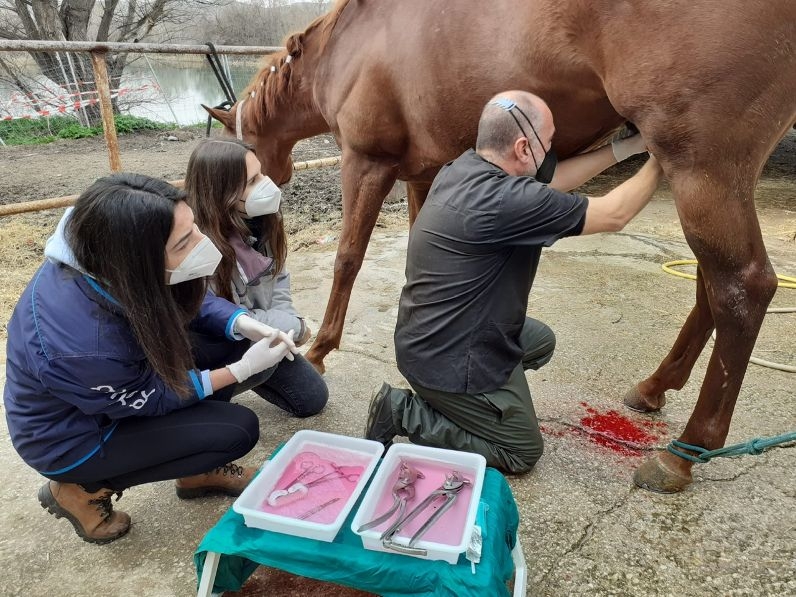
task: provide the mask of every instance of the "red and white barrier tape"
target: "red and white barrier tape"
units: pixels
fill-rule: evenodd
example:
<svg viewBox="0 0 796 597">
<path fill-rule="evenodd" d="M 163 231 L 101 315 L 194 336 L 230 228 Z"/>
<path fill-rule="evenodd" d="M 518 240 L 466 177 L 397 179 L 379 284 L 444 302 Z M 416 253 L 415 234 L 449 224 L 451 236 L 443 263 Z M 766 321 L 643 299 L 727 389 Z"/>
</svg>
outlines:
<svg viewBox="0 0 796 597">
<path fill-rule="evenodd" d="M 3 121 L 44 118 L 55 115 L 62 115 L 75 112 L 87 107 L 96 105 L 99 101 L 96 90 L 59 95 L 48 98 L 38 98 L 38 102 L 34 102 L 31 97 L 19 93 L 13 94 L 3 110 L 8 113 L 0 118 Z M 131 93 L 145 91 L 157 91 L 161 89 L 155 84 L 149 83 L 144 85 L 135 87 L 124 87 L 111 91 L 111 99 L 126 95 Z M 74 98 L 78 100 L 66 102 L 66 98 Z M 36 103 L 44 108 L 36 110 Z M 81 96 L 95 96 L 85 99 Z"/>
</svg>

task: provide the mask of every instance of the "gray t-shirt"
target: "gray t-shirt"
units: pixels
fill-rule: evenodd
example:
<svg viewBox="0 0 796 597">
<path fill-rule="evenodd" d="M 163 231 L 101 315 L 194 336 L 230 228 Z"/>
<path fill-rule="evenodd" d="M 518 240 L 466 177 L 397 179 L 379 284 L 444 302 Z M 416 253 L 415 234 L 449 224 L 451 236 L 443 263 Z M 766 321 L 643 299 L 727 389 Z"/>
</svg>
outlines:
<svg viewBox="0 0 796 597">
<path fill-rule="evenodd" d="M 588 200 L 584 196 L 556 191 L 530 177 L 512 176 L 469 149 L 460 157 L 442 168 L 433 182 L 427 199 L 410 231 L 407 254 L 406 283 L 401 295 L 394 339 L 398 368 L 409 382 L 431 389 L 455 393 L 476 393 L 492 391 L 503 385 L 522 357 L 519 335 L 525 319 L 529 294 L 536 272 L 542 248 L 563 237 L 579 235 L 583 228 Z"/>
</svg>

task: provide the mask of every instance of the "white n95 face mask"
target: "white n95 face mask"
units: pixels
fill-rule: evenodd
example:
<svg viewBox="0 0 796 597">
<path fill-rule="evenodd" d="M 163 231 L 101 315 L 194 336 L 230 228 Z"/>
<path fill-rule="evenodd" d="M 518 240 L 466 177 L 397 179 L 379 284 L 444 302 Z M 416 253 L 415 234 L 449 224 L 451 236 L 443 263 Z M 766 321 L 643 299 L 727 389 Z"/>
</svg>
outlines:
<svg viewBox="0 0 796 597">
<path fill-rule="evenodd" d="M 174 270 L 165 269 L 170 273 L 167 284 L 172 285 L 202 277 L 207 277 L 213 275 L 222 258 L 222 255 L 209 238 L 205 235 Z"/>
<path fill-rule="evenodd" d="M 250 218 L 277 213 L 279 209 L 281 200 L 281 190 L 270 178 L 266 176 L 253 188 L 248 196 L 245 200 L 245 213 Z"/>
</svg>

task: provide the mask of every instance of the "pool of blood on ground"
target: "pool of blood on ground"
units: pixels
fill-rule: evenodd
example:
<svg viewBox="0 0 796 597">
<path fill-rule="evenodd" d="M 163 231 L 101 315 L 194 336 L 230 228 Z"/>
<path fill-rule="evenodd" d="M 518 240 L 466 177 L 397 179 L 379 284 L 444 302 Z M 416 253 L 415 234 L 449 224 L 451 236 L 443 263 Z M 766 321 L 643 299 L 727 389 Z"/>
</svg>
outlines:
<svg viewBox="0 0 796 597">
<path fill-rule="evenodd" d="M 548 435 L 561 437 L 568 433 L 577 433 L 585 435 L 591 442 L 619 454 L 631 456 L 641 456 L 643 449 L 652 447 L 660 440 L 660 436 L 665 433 L 668 427 L 665 422 L 648 420 L 638 421 L 631 419 L 615 410 L 601 412 L 584 401 L 579 404 L 586 410 L 586 415 L 580 418 L 578 428 L 572 428 L 566 431 L 551 429 L 545 426 L 540 426 L 541 431 Z"/>
</svg>

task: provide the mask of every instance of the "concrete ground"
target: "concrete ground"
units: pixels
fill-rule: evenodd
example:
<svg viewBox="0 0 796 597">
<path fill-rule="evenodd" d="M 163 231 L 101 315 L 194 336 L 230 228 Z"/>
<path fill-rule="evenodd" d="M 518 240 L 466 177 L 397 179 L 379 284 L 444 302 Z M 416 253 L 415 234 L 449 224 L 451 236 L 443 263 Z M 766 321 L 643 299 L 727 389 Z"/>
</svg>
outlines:
<svg viewBox="0 0 796 597">
<path fill-rule="evenodd" d="M 528 595 L 642 595 L 646 596 L 763 595 L 796 595 L 796 448 L 773 449 L 760 456 L 718 460 L 695 468 L 695 483 L 681 495 L 661 496 L 634 488 L 630 476 L 642 459 L 680 433 L 691 412 L 707 362 L 707 351 L 697 363 L 691 380 L 654 419 L 625 411 L 620 404 L 623 392 L 654 369 L 670 347 L 693 301 L 693 282 L 661 273 L 661 262 L 689 256 L 670 198 L 661 196 L 624 233 L 563 241 L 545 252 L 529 305 L 529 313 L 549 323 L 558 334 L 557 355 L 546 368 L 527 375 L 546 436 L 546 453 L 531 475 L 509 479 L 521 513 L 519 535 L 529 567 Z M 104 547 L 80 542 L 67 522 L 45 514 L 35 498 L 42 479 L 17 457 L 4 429 L 0 443 L 0 463 L 5 473 L 0 489 L 0 592 L 4 595 L 116 595 L 191 596 L 196 588 L 192 554 L 202 537 L 233 501 L 220 498 L 180 502 L 168 482 L 130 489 L 116 506 L 130 513 L 135 522 L 128 536 Z M 258 465 L 275 446 L 303 427 L 361 437 L 371 390 L 381 379 L 400 386 L 403 381 L 395 366 L 392 335 L 403 274 L 407 230 L 389 227 L 376 230 L 354 290 L 341 349 L 326 359 L 331 401 L 323 414 L 308 420 L 294 420 L 250 393 L 237 398 L 261 416 L 263 437 L 244 463 Z M 795 375 L 750 365 L 735 412 L 728 443 L 796 430 Z M 295 301 L 317 329 L 327 299 L 336 243 L 317 244 L 290 255 Z M 796 276 L 795 213 L 781 208 L 766 208 L 760 218 L 774 267 Z M 795 315 L 775 315 L 767 319 L 756 351 L 767 359 L 796 363 Z M 329 587 L 319 588 L 261 570 L 241 595 L 349 594 Z M 647 433 L 639 451 L 606 439 L 594 422 L 601 417 L 622 422 L 621 414 Z M 781 289 L 773 306 L 796 306 L 796 291 Z"/>
</svg>

